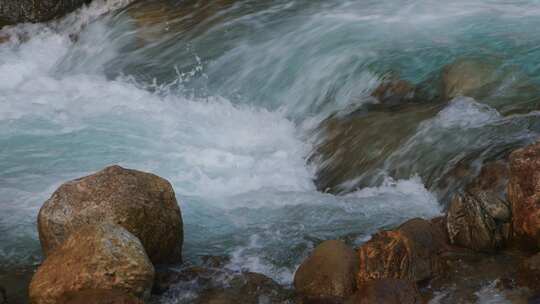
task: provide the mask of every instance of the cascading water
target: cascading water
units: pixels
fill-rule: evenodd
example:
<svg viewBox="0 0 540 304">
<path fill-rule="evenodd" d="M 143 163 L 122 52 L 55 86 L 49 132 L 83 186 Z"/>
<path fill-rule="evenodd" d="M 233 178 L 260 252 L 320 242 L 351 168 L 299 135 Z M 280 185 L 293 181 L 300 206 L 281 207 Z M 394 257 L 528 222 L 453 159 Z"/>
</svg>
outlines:
<svg viewBox="0 0 540 304">
<path fill-rule="evenodd" d="M 359 245 L 379 228 L 390 227 L 413 217 L 435 217 L 443 208 L 432 184 L 464 157 L 474 154 L 475 162 L 534 139 L 540 129 L 538 113 L 529 111 L 536 107 L 535 93 L 506 97 L 514 85 L 525 83 L 533 87 L 539 82 L 540 33 L 531 29 L 540 27 L 540 5 L 532 0 L 516 4 L 493 0 L 456 1 L 448 4 L 430 0 L 347 1 L 278 0 L 196 1 L 143 1 L 135 3 L 96 0 L 89 6 L 54 23 L 35 25 L 25 24 L 2 29 L 0 37 L 9 36 L 9 41 L 0 44 L 0 279 L 10 281 L 10 270 L 34 264 L 41 259 L 35 221 L 40 206 L 63 181 L 88 174 L 113 163 L 158 174 L 172 182 L 183 212 L 186 239 L 184 247 L 188 262 L 204 254 L 231 254 L 231 268 L 261 272 L 284 284 L 290 284 L 295 268 L 320 240 L 344 237 Z M 462 98 L 452 101 L 430 119 L 420 122 L 414 133 L 377 168 L 385 177 L 341 197 L 316 191 L 313 181 L 317 164 L 306 161 L 315 145 L 314 130 L 330 114 L 351 111 L 364 104 L 381 77 L 391 72 L 418 84 L 433 76 L 445 65 L 462 56 L 488 57 L 510 69 L 493 95 L 481 100 Z"/>
</svg>

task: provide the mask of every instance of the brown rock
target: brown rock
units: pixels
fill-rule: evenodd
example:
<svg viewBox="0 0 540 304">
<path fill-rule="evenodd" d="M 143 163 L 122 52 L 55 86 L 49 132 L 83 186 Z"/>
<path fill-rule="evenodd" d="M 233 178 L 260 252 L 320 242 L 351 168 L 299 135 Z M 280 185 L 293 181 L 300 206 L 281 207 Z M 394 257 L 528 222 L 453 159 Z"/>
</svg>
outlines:
<svg viewBox="0 0 540 304">
<path fill-rule="evenodd" d="M 495 162 L 487 164 L 483 167 L 479 175 L 467 186 L 464 192 L 455 194 L 450 204 L 447 214 L 447 226 L 449 238 L 452 244 L 478 251 L 494 251 L 504 246 L 508 242 L 510 231 L 511 214 L 510 205 L 506 199 L 506 194 L 505 190 L 508 178 L 508 167 L 506 163 L 502 162 Z"/>
<path fill-rule="evenodd" d="M 353 249 L 349 247 L 341 241 L 333 240 L 324 242 L 315 248 L 314 252 L 303 262 L 295 273 L 294 284 L 296 291 L 304 297 L 312 299 L 335 299 L 333 298 L 343 299 L 351 295 L 356 289 L 355 275 L 358 269 L 358 258 Z"/>
<path fill-rule="evenodd" d="M 92 0 L 73 0 L 69 1 L 57 0 L 2 0 L 0 3 L 0 28 L 2 24 L 11 24 L 27 22 L 41 22 L 50 20 L 64 15 L 80 7 L 86 3 L 88 3 Z"/>
<path fill-rule="evenodd" d="M 423 121 L 432 117 L 440 110 L 441 105 L 432 105 L 408 103 L 395 108 L 388 108 L 384 106 L 368 109 L 359 110 L 345 116 L 333 116 L 322 122 L 317 131 L 318 140 L 308 162 L 315 164 L 317 169 L 315 183 L 318 190 L 323 192 L 338 193 L 344 193 L 356 190 L 357 188 L 371 185 L 372 179 L 378 169 L 383 165 L 384 161 L 415 133 L 419 124 Z"/>
<path fill-rule="evenodd" d="M 525 286 L 531 289 L 536 293 L 540 292 L 540 253 L 524 260 L 519 268 L 518 274 L 518 278 L 517 280 L 520 285 Z"/>
<path fill-rule="evenodd" d="M 42 207 L 38 217 L 38 227 L 41 244 L 45 255 L 48 255 L 74 231 L 84 225 L 107 221 L 120 225 L 139 238 L 152 262 L 156 264 L 180 262 L 183 237 L 182 217 L 175 196 L 173 189 L 169 182 L 155 175 L 134 170 L 125 169 L 119 166 L 111 166 L 92 175 L 68 182 L 59 187 Z"/>
<path fill-rule="evenodd" d="M 441 262 L 439 254 L 447 248 L 446 239 L 444 235 L 439 229 L 440 225 L 432 224 L 431 222 L 421 219 L 413 219 L 401 225 L 397 230 L 383 231 L 375 234 L 372 239 L 363 245 L 357 250 L 360 258 L 360 267 L 357 277 L 357 287 L 365 283 L 372 280 L 391 278 L 404 279 L 417 282 L 429 279 L 441 272 Z"/>
<path fill-rule="evenodd" d="M 364 283 L 353 296 L 346 301 L 345 304 L 418 304 L 422 303 L 422 298 L 415 284 L 406 280 L 394 279 L 381 279 Z"/>
<path fill-rule="evenodd" d="M 291 294 L 277 283 L 271 279 L 261 274 L 247 272 L 235 276 L 227 283 L 228 287 L 223 288 L 211 289 L 204 291 L 196 303 L 201 304 L 251 304 L 268 303 L 283 304 L 290 303 Z"/>
<path fill-rule="evenodd" d="M 149 297 L 154 277 L 154 268 L 147 256 L 141 243 L 136 237 L 120 226 L 105 223 L 85 226 L 73 233 L 64 243 L 47 257 L 32 279 L 29 290 L 30 302 L 34 304 L 52 304 L 74 299 L 73 301 L 84 297 L 78 293 L 93 290 L 107 292 L 117 291 L 129 296 L 144 298 Z"/>
<path fill-rule="evenodd" d="M 540 248 L 540 143 L 535 144 L 515 151 L 510 155 L 510 180 L 508 186 L 508 197 L 512 207 L 512 218 L 513 238 L 526 247 L 530 247 L 535 249 Z"/>
<path fill-rule="evenodd" d="M 395 80 L 385 80 L 372 92 L 371 96 L 377 99 L 381 103 L 389 105 L 395 105 L 403 103 L 412 101 L 415 96 L 415 91 L 416 89 L 414 85 L 407 81 L 399 79 Z"/>
<path fill-rule="evenodd" d="M 442 94 L 444 100 L 450 100 L 456 97 L 461 96 L 476 97 L 479 90 L 496 81 L 496 66 L 485 61 L 467 58 L 463 58 L 455 61 L 444 68 L 442 72 Z"/>
<path fill-rule="evenodd" d="M 125 294 L 119 291 L 114 290 L 110 291 L 110 290 L 105 291 L 101 290 L 89 290 L 75 293 L 71 295 L 67 295 L 65 299 L 61 303 L 70 304 L 144 304 L 143 301 L 133 296 Z"/>
</svg>

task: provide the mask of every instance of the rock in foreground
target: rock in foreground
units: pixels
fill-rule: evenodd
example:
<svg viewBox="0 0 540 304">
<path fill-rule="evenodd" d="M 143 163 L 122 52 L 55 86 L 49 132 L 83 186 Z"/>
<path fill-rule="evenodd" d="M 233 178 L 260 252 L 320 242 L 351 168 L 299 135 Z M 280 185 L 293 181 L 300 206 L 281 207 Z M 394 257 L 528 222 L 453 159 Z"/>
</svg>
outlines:
<svg viewBox="0 0 540 304">
<path fill-rule="evenodd" d="M 29 22 L 41 22 L 51 20 L 55 18 L 60 17 L 82 6 L 83 4 L 91 2 L 91 0 L 72 0 L 68 1 L 58 0 L 2 0 L 0 3 L 0 28 L 2 24 L 11 24 Z"/>
<path fill-rule="evenodd" d="M 155 175 L 134 170 L 125 169 L 119 166 L 112 166 L 92 175 L 71 181 L 62 185 L 41 208 L 38 218 L 38 227 L 41 244 L 45 255 L 49 255 L 58 246 L 74 231 L 87 224 L 94 224 L 106 221 L 120 225 L 133 234 L 140 240 L 152 262 L 156 264 L 180 262 L 183 238 L 183 228 L 181 213 L 177 203 L 173 189 L 169 182 Z"/>
<path fill-rule="evenodd" d="M 426 280 L 440 273 L 442 268 L 442 262 L 439 255 L 442 251 L 446 249 L 446 239 L 444 234 L 439 225 L 422 219 L 413 219 L 408 221 L 395 230 L 385 231 L 380 232 L 374 235 L 371 240 L 366 243 L 359 248 L 358 252 L 360 259 L 360 268 L 357 277 L 357 286 L 361 286 L 366 283 L 373 280 L 390 278 L 403 279 L 415 282 Z"/>
<path fill-rule="evenodd" d="M 383 279 L 381 280 L 376 280 L 368 282 L 359 287 L 359 291 L 346 301 L 345 304 L 419 304 L 423 302 L 420 294 L 414 283 L 405 280 L 393 279 Z"/>
<path fill-rule="evenodd" d="M 508 187 L 508 197 L 512 207 L 512 221 L 514 237 L 521 244 L 532 249 L 536 249 L 540 248 L 540 143 L 535 144 L 515 151 L 510 155 L 510 179 Z"/>
<path fill-rule="evenodd" d="M 336 299 L 343 299 L 351 295 L 356 289 L 355 275 L 358 269 L 358 258 L 353 249 L 349 247 L 341 241 L 333 240 L 323 242 L 317 247 L 309 258 L 304 261 L 295 273 L 294 284 L 296 291 L 303 297 L 309 299 L 327 299 L 331 300 Z"/>
<path fill-rule="evenodd" d="M 507 183 L 508 169 L 507 165 L 501 161 L 489 164 L 482 168 L 480 175 L 466 188 L 464 193 L 455 195 L 449 207 L 447 215 L 447 227 L 450 240 L 452 244 L 478 251 L 493 251 L 503 247 L 509 238 L 511 219 L 511 210 L 506 198 L 505 188 Z"/>
<path fill-rule="evenodd" d="M 85 298 L 86 293 L 93 290 L 105 293 L 121 293 L 126 296 L 132 296 L 138 298 L 147 298 L 150 294 L 154 277 L 154 268 L 147 256 L 142 245 L 138 239 L 122 227 L 110 224 L 86 226 L 75 232 L 58 248 L 52 252 L 38 269 L 31 282 L 29 290 L 31 304 L 44 304 L 67 303 Z"/>
</svg>

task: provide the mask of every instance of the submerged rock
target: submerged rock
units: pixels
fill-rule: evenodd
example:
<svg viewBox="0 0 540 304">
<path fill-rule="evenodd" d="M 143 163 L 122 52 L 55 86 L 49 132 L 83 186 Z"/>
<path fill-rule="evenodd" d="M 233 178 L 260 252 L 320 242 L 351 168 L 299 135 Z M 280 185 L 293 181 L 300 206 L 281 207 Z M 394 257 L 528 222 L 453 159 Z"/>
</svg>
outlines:
<svg viewBox="0 0 540 304">
<path fill-rule="evenodd" d="M 526 247 L 534 249 L 540 248 L 540 143 L 537 143 L 515 151 L 510 156 L 510 180 L 508 186 L 508 197 L 512 207 L 512 220 L 513 236 L 517 242 Z"/>
<path fill-rule="evenodd" d="M 459 96 L 478 97 L 479 91 L 489 85 L 497 81 L 497 66 L 490 62 L 483 60 L 467 58 L 461 58 L 448 65 L 443 69 L 441 77 L 442 85 L 441 91 L 443 99 L 447 101 Z"/>
<path fill-rule="evenodd" d="M 510 206 L 506 199 L 505 187 L 508 179 L 508 166 L 503 162 L 495 162 L 484 166 L 478 177 L 472 183 L 468 185 L 463 193 L 456 194 L 451 202 L 447 212 L 447 227 L 450 240 L 452 244 L 464 247 L 478 251 L 493 251 L 503 247 L 510 237 L 511 213 Z"/>
<path fill-rule="evenodd" d="M 327 300 L 344 299 L 351 295 L 356 289 L 355 276 L 358 270 L 358 258 L 354 250 L 341 241 L 333 240 L 324 242 L 315 248 L 312 254 L 303 262 L 295 273 L 294 282 L 295 289 L 302 297 L 313 300 Z"/>
<path fill-rule="evenodd" d="M 223 288 L 216 288 L 205 290 L 196 302 L 198 304 L 236 304 L 240 303 L 247 304 L 273 303 L 280 304 L 290 303 L 291 294 L 277 283 L 271 279 L 261 274 L 248 272 L 234 276 L 228 283 L 228 286 Z"/>
<path fill-rule="evenodd" d="M 515 279 L 518 273 L 518 267 L 523 259 L 523 252 L 506 250 L 488 253 L 476 252 L 468 249 L 453 247 L 452 250 L 445 252 L 441 257 L 444 263 L 444 271 L 438 276 L 429 282 L 429 285 L 422 289 L 423 295 L 427 297 L 436 297 L 438 300 L 433 302 L 444 304 L 465 303 L 478 303 L 478 292 L 483 289 L 489 286 L 496 292 L 508 299 L 508 303 L 528 303 L 522 301 L 527 299 L 531 294 L 526 290 L 522 290 L 515 285 Z"/>
<path fill-rule="evenodd" d="M 71 234 L 65 242 L 50 254 L 38 269 L 31 282 L 29 290 L 31 304 L 47 304 L 62 303 L 83 299 L 88 291 L 92 291 L 108 293 L 119 293 L 140 298 L 145 298 L 149 297 L 154 277 L 154 268 L 147 256 L 141 242 L 133 235 L 123 228 L 112 224 L 105 223 L 85 226 Z"/>
<path fill-rule="evenodd" d="M 359 271 L 357 275 L 357 286 L 361 286 L 367 282 L 374 280 L 390 278 L 402 279 L 417 282 L 429 279 L 440 273 L 442 268 L 440 253 L 447 248 L 445 232 L 440 229 L 441 225 L 421 219 L 413 219 L 408 221 L 395 230 L 383 231 L 374 235 L 371 240 L 362 245 L 358 250 L 358 254 L 360 258 L 360 264 Z"/>
<path fill-rule="evenodd" d="M 68 1 L 58 0 L 2 0 L 0 3 L 0 27 L 4 24 L 11 24 L 29 22 L 39 22 L 48 21 L 58 17 L 60 17 L 78 8 L 87 3 L 91 3 L 91 0 L 72 0 Z"/>
<path fill-rule="evenodd" d="M 80 227 L 89 224 L 95 224 L 106 221 L 120 225 L 139 238 L 152 262 L 156 264 L 180 262 L 183 239 L 183 228 L 181 213 L 177 203 L 173 189 L 169 182 L 155 175 L 134 170 L 125 169 L 119 166 L 111 166 L 92 175 L 68 182 L 59 187 L 42 207 L 38 216 L 38 227 L 41 244 L 45 255 L 49 255 L 74 231 Z"/>
<path fill-rule="evenodd" d="M 423 121 L 434 116 L 440 109 L 442 105 L 432 105 L 411 103 L 389 108 L 383 106 L 354 112 L 345 116 L 333 116 L 322 122 L 318 129 L 319 140 L 311 156 L 309 161 L 317 165 L 315 182 L 317 189 L 324 192 L 337 193 L 349 192 L 363 186 L 369 186 L 371 179 L 377 174 L 376 170 L 381 168 L 385 160 L 414 134 L 419 124 Z"/>
<path fill-rule="evenodd" d="M 385 80 L 372 92 L 371 96 L 381 103 L 387 105 L 397 105 L 413 101 L 416 95 L 416 90 L 415 86 L 411 83 L 405 80 L 399 79 L 388 79 L 390 80 Z"/>
<path fill-rule="evenodd" d="M 523 286 L 525 286 L 531 289 L 535 292 L 540 292 L 540 253 L 535 255 L 524 260 L 521 264 L 519 268 L 518 275 L 518 283 Z"/>
<path fill-rule="evenodd" d="M 345 302 L 345 304 L 418 304 L 423 303 L 422 298 L 415 284 L 409 281 L 389 278 L 388 279 L 372 280 L 374 281 L 367 282 L 361 285 L 356 293 Z"/>
</svg>

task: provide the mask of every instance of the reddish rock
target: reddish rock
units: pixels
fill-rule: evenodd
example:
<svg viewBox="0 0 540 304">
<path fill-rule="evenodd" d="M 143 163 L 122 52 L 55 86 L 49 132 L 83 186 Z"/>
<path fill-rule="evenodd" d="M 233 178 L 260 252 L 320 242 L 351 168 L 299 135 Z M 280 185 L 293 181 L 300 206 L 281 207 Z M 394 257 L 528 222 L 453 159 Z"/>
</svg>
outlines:
<svg viewBox="0 0 540 304">
<path fill-rule="evenodd" d="M 538 294 L 540 291 L 540 253 L 537 254 L 524 260 L 519 268 L 517 281 L 520 285 L 525 286 L 529 288 Z"/>
<path fill-rule="evenodd" d="M 360 286 L 357 292 L 344 303 L 346 304 L 418 304 L 422 303 L 422 298 L 415 284 L 409 281 L 397 279 L 381 279 L 379 280 L 369 281 Z"/>
<path fill-rule="evenodd" d="M 443 232 L 439 230 L 441 226 L 422 219 L 412 219 L 394 230 L 380 232 L 374 235 L 371 240 L 361 246 L 358 250 L 360 261 L 360 267 L 357 276 L 357 287 L 369 281 L 380 279 L 393 278 L 409 280 L 415 282 L 426 280 L 440 273 L 442 265 L 439 254 L 447 248 L 446 239 Z"/>
<path fill-rule="evenodd" d="M 295 273 L 294 282 L 295 290 L 303 297 L 311 300 L 318 299 L 343 299 L 351 295 L 356 289 L 355 275 L 358 270 L 358 258 L 353 249 L 349 247 L 341 241 L 333 240 L 324 242 L 315 248 L 312 254 L 303 262 Z"/>
<path fill-rule="evenodd" d="M 41 244 L 45 255 L 49 255 L 58 246 L 74 231 L 83 225 L 100 223 L 105 221 L 120 225 L 136 236 L 140 240 L 152 262 L 156 264 L 180 262 L 183 238 L 182 216 L 173 189 L 169 182 L 155 175 L 134 170 L 125 169 L 119 166 L 111 166 L 92 175 L 68 182 L 59 187 L 42 207 L 38 216 L 38 227 Z"/>
<path fill-rule="evenodd" d="M 71 295 L 67 295 L 65 299 L 60 303 L 71 304 L 144 304 L 143 301 L 133 296 L 124 294 L 125 293 L 115 290 L 111 291 L 93 290 L 78 292 Z"/>
<path fill-rule="evenodd" d="M 515 151 L 510 155 L 510 180 L 508 186 L 508 197 L 512 207 L 512 221 L 513 235 L 516 241 L 527 247 L 536 249 L 540 248 L 540 143 L 535 144 Z"/>
<path fill-rule="evenodd" d="M 86 226 L 72 233 L 64 243 L 50 254 L 38 269 L 31 282 L 29 290 L 31 304 L 50 304 L 63 303 L 67 301 L 77 301 L 83 298 L 86 292 L 93 291 L 108 293 L 120 292 L 124 295 L 139 298 L 149 297 L 154 278 L 154 268 L 147 256 L 141 243 L 136 237 L 120 226 L 105 223 Z M 99 298 L 99 294 L 94 295 Z"/>
</svg>

